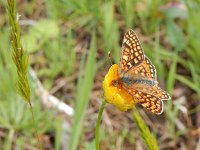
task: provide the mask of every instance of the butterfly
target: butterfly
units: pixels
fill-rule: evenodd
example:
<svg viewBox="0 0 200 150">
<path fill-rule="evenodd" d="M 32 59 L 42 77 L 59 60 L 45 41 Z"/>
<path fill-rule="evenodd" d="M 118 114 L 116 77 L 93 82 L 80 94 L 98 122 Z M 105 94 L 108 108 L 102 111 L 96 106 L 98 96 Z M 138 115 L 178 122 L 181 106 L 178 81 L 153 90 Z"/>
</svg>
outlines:
<svg viewBox="0 0 200 150">
<path fill-rule="evenodd" d="M 113 85 L 123 89 L 129 93 L 133 98 L 137 100 L 137 102 L 151 112 L 157 114 L 161 114 L 163 111 L 163 100 L 167 100 L 171 98 L 170 97 L 169 94 L 160 88 L 158 84 L 156 73 L 156 69 L 155 67 L 147 56 L 145 55 L 143 50 L 137 37 L 137 36 L 133 30 L 129 30 L 125 35 L 122 43 L 121 56 L 118 72 L 119 76 L 119 79 L 114 81 Z"/>
</svg>

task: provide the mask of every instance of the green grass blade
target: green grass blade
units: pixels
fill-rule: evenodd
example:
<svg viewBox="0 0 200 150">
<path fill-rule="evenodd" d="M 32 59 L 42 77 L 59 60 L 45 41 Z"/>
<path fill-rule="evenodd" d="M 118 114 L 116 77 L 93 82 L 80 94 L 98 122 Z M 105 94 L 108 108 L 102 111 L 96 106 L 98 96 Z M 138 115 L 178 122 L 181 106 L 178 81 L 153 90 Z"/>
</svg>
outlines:
<svg viewBox="0 0 200 150">
<path fill-rule="evenodd" d="M 198 93 L 199 89 L 198 86 L 197 86 L 191 81 L 185 77 L 180 75 L 176 75 L 176 79 L 184 84 L 195 91 L 197 91 Z"/>
<path fill-rule="evenodd" d="M 62 121 L 59 117 L 59 119 L 57 119 L 57 121 L 55 129 L 56 133 L 55 138 L 55 150 L 60 150 L 61 144 L 62 129 Z"/>
<path fill-rule="evenodd" d="M 81 70 L 79 71 L 85 70 L 85 72 L 84 76 L 82 80 L 81 86 L 77 89 L 77 98 L 75 112 L 71 134 L 71 138 L 70 138 L 68 150 L 76 150 L 77 148 L 77 147 L 81 133 L 82 126 L 84 117 L 84 113 L 86 108 L 89 101 L 89 97 L 91 89 L 92 89 L 94 76 L 95 74 L 95 62 L 96 46 L 96 37 L 94 33 L 93 34 L 92 39 L 90 47 L 90 50 L 86 65 L 86 68 L 81 68 Z"/>
</svg>

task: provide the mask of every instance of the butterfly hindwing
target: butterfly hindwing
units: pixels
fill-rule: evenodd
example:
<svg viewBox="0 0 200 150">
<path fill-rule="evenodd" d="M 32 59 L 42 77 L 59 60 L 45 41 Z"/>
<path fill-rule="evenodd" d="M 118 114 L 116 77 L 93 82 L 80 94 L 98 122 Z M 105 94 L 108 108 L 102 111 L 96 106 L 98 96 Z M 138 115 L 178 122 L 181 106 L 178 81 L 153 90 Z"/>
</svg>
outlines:
<svg viewBox="0 0 200 150">
<path fill-rule="evenodd" d="M 124 88 L 126 88 L 128 86 L 128 88 L 132 88 L 141 92 L 142 92 L 153 95 L 159 98 L 159 99 L 166 100 L 170 99 L 170 97 L 168 93 L 163 90 L 157 85 L 151 85 L 145 84 L 145 85 L 141 83 L 136 83 L 129 85 L 125 84 L 124 82 Z"/>
<path fill-rule="evenodd" d="M 139 91 L 134 89 L 126 88 L 126 89 L 133 97 L 133 98 L 137 99 L 137 102 L 143 106 L 145 108 L 153 113 L 157 114 L 161 114 L 163 110 L 163 104 L 162 100 L 157 97 L 153 95 L 142 92 Z"/>
<path fill-rule="evenodd" d="M 139 102 L 139 104 L 140 104 L 148 110 L 152 112 L 153 113 L 157 114 L 161 114 L 163 111 L 163 101 L 153 95 L 145 94 L 147 93 L 142 93 L 142 97 Z"/>
</svg>

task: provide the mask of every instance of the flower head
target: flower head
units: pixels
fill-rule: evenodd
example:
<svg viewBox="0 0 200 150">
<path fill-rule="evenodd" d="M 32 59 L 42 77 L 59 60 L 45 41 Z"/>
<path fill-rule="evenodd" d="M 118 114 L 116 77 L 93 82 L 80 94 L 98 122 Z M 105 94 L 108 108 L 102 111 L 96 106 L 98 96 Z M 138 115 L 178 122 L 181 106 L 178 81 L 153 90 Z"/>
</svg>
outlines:
<svg viewBox="0 0 200 150">
<path fill-rule="evenodd" d="M 119 65 L 115 64 L 111 66 L 103 82 L 103 88 L 106 102 L 107 102 L 114 105 L 118 108 L 123 111 L 125 111 L 129 109 L 133 108 L 133 107 L 136 102 L 136 100 L 134 100 L 133 96 L 132 96 L 124 89 L 123 89 L 121 85 L 116 86 L 114 82 L 117 81 L 121 80 L 120 79 L 118 71 L 118 66 Z M 121 82 L 117 83 L 120 84 L 120 83 Z"/>
</svg>

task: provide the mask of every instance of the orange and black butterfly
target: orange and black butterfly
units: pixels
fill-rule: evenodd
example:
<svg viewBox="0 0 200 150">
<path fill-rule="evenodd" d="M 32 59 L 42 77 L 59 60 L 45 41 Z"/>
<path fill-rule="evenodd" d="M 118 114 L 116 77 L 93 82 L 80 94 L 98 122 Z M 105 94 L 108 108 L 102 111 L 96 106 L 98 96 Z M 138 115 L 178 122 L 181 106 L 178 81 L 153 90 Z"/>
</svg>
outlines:
<svg viewBox="0 0 200 150">
<path fill-rule="evenodd" d="M 119 68 L 119 74 L 120 78 L 118 82 L 117 80 L 115 84 L 117 86 L 119 85 L 124 89 L 136 99 L 138 103 L 153 113 L 157 114 L 161 114 L 163 110 L 163 101 L 161 100 L 166 100 L 170 99 L 170 97 L 168 93 L 161 89 L 158 85 L 156 74 L 156 70 L 155 67 L 147 56 L 144 55 L 144 52 L 141 46 L 138 38 L 133 30 L 129 30 L 125 35 L 123 41 L 122 46 L 120 63 Z"/>
</svg>

